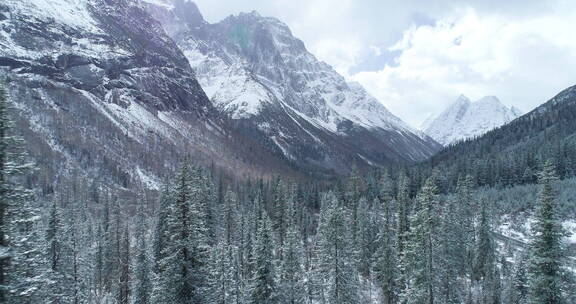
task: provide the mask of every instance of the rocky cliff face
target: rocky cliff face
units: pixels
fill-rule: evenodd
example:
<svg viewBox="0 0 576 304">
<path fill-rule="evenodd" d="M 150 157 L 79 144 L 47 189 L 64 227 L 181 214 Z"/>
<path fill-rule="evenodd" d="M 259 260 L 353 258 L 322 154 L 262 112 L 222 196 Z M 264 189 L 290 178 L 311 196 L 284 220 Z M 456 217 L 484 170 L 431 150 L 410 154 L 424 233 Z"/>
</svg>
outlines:
<svg viewBox="0 0 576 304">
<path fill-rule="evenodd" d="M 328 65 L 318 60 L 307 51 L 302 41 L 294 37 L 287 26 L 275 18 L 263 17 L 255 12 L 231 16 L 214 25 L 204 21 L 196 5 L 190 1 L 177 0 L 171 1 L 151 0 L 146 2 L 148 11 L 163 24 L 168 33 L 183 51 L 197 75 L 199 82 L 215 106 L 233 120 L 239 129 L 252 135 L 269 147 L 289 159 L 311 169 L 316 166 L 345 172 L 352 162 L 361 165 L 380 165 L 392 162 L 422 161 L 440 148 L 431 138 L 411 128 L 391 113 L 378 101 L 372 97 L 357 83 L 349 83 Z"/>
<path fill-rule="evenodd" d="M 159 23 L 148 14 L 139 3 L 127 0 L 78 1 L 74 0 L 9 0 L 0 7 L 0 66 L 3 78 L 7 79 L 11 98 L 14 102 L 16 123 L 43 172 L 41 178 L 47 192 L 60 179 L 74 176 L 101 181 L 127 188 L 142 187 L 154 188 L 165 173 L 172 170 L 185 155 L 204 165 L 215 164 L 239 175 L 271 174 L 280 171 L 293 174 L 293 170 L 254 142 L 233 130 L 227 121 L 211 103 L 197 81 L 187 59 Z"/>
<path fill-rule="evenodd" d="M 38 177 L 49 192 L 61 179 L 84 177 L 88 180 L 99 180 L 121 187 L 156 187 L 165 173 L 172 170 L 185 155 L 204 165 L 214 164 L 240 176 L 281 174 L 288 175 L 316 174 L 321 175 L 347 172 L 353 163 L 366 166 L 423 159 L 439 148 L 433 141 L 407 127 L 357 85 L 347 83 L 327 65 L 316 60 L 281 22 L 249 13 L 231 17 L 215 25 L 206 24 L 193 2 L 178 0 L 169 3 L 158 0 L 153 4 L 132 0 L 8 0 L 0 4 L 0 71 L 7 82 L 18 129 L 24 135 L 29 149 L 43 170 Z"/>
</svg>

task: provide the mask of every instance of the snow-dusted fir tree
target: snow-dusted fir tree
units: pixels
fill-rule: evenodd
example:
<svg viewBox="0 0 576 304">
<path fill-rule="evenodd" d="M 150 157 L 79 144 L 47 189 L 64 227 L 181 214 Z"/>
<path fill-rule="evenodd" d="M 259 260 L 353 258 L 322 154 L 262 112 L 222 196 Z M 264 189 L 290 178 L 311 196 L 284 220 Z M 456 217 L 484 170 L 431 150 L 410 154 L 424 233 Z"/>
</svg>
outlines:
<svg viewBox="0 0 576 304">
<path fill-rule="evenodd" d="M 155 222 L 152 243 L 152 267 L 153 281 L 157 281 L 158 277 L 162 274 L 163 270 L 161 261 L 165 258 L 167 253 L 164 249 L 168 241 L 169 236 L 168 225 L 168 216 L 173 198 L 169 183 L 166 181 L 160 194 L 159 205 L 155 217 Z"/>
<path fill-rule="evenodd" d="M 122 229 L 121 233 L 119 245 L 120 245 L 119 254 L 119 258 L 118 285 L 117 290 L 115 295 L 117 304 L 128 304 L 130 300 L 131 294 L 131 273 L 130 264 L 131 258 L 130 237 L 130 233 L 126 224 Z"/>
<path fill-rule="evenodd" d="M 398 278 L 396 283 L 397 289 L 397 294 L 400 295 L 404 294 L 406 290 L 407 274 L 407 269 L 408 269 L 406 252 L 409 234 L 409 217 L 411 204 L 410 193 L 410 180 L 404 171 L 402 171 L 399 176 L 397 196 L 397 202 L 398 206 L 397 211 L 397 230 L 396 251 L 398 262 Z"/>
<path fill-rule="evenodd" d="M 387 172 L 382 177 L 379 183 L 380 187 L 378 198 L 379 206 L 378 211 L 380 219 L 378 225 L 381 227 L 375 227 L 372 229 L 379 229 L 378 240 L 379 245 L 375 259 L 374 271 L 383 293 L 383 303 L 390 304 L 397 302 L 398 263 L 398 257 L 396 249 L 397 239 L 396 221 L 395 217 L 396 201 L 393 196 L 393 187 L 391 179 Z"/>
<path fill-rule="evenodd" d="M 216 221 L 219 225 L 220 229 L 216 229 L 216 243 L 211 249 L 209 268 L 210 290 L 208 297 L 210 303 L 220 304 L 235 303 L 241 303 L 243 294 L 242 292 L 243 282 L 241 279 L 238 257 L 238 250 L 235 245 L 236 233 L 238 232 L 237 205 L 237 197 L 235 193 L 227 191 L 224 197 L 223 203 L 219 208 L 215 210 Z"/>
<path fill-rule="evenodd" d="M 410 218 L 410 230 L 407 241 L 406 250 L 407 288 L 404 294 L 402 294 L 402 301 L 406 303 L 422 304 L 427 303 L 434 303 L 437 286 L 435 277 L 437 269 L 435 258 L 435 253 L 437 245 L 436 226 L 437 224 L 435 214 L 437 206 L 437 188 L 432 176 L 425 183 L 417 197 L 417 203 L 414 213 Z"/>
<path fill-rule="evenodd" d="M 204 222 L 204 215 L 199 202 L 193 200 L 198 196 L 192 195 L 196 190 L 197 185 L 191 184 L 190 168 L 184 162 L 174 183 L 173 195 L 170 195 L 165 207 L 167 208 L 163 224 L 159 225 L 156 233 L 162 237 L 162 243 L 159 247 L 158 260 L 155 261 L 156 281 L 152 298 L 154 303 L 174 303 L 195 304 L 206 303 L 207 284 L 208 280 L 207 273 L 207 248 Z"/>
<path fill-rule="evenodd" d="M 527 255 L 522 253 L 517 259 L 514 268 L 512 275 L 511 283 L 509 289 L 507 293 L 507 302 L 511 304 L 519 304 L 528 303 L 528 290 L 529 292 L 527 269 Z"/>
<path fill-rule="evenodd" d="M 359 277 L 356 269 L 357 261 L 354 260 L 353 247 L 352 249 L 353 239 L 350 229 L 350 212 L 341 203 L 331 190 L 323 196 L 318 235 L 317 262 L 319 263 L 317 280 L 320 280 L 324 294 L 322 298 L 326 299 L 327 303 L 333 303 L 350 304 L 359 302 Z"/>
<path fill-rule="evenodd" d="M 458 224 L 459 220 L 457 209 L 457 205 L 459 202 L 455 199 L 449 199 L 442 210 L 442 222 L 438 230 L 440 242 L 440 251 L 441 253 L 437 262 L 439 266 L 439 276 L 442 283 L 440 284 L 438 298 L 444 303 L 462 303 L 462 288 L 459 284 L 458 276 L 463 274 L 460 271 L 459 262 L 465 254 L 461 252 L 461 241 L 459 240 L 463 233 Z"/>
<path fill-rule="evenodd" d="M 265 211 L 258 225 L 256 241 L 254 248 L 253 259 L 253 263 L 254 271 L 250 282 L 248 294 L 248 303 L 254 304 L 267 303 L 273 304 L 279 301 L 276 277 L 275 255 L 274 257 L 275 247 L 272 232 L 272 224 L 270 219 Z"/>
<path fill-rule="evenodd" d="M 223 304 L 242 303 L 242 294 L 240 288 L 240 283 L 238 273 L 239 272 L 235 256 L 234 246 L 221 239 L 213 248 L 211 252 L 210 269 L 210 292 L 208 296 L 208 303 Z"/>
<path fill-rule="evenodd" d="M 529 302 L 533 304 L 553 304 L 562 303 L 562 287 L 561 270 L 563 254 L 562 238 L 564 234 L 562 225 L 557 214 L 555 199 L 555 195 L 552 183 L 557 179 L 554 164 L 548 160 L 545 164 L 539 178 L 539 183 L 541 186 L 541 190 L 539 194 L 535 215 L 535 220 L 532 226 L 532 238 L 530 246 L 529 265 L 528 269 L 529 287 Z"/>
<path fill-rule="evenodd" d="M 102 222 L 102 231 L 103 235 L 100 237 L 101 247 L 101 269 L 102 297 L 110 298 L 116 296 L 118 287 L 117 283 L 119 279 L 120 255 L 121 227 L 122 216 L 121 213 L 119 200 L 107 194 L 104 199 L 103 215 L 101 220 Z"/>
<path fill-rule="evenodd" d="M 357 206 L 357 210 L 356 214 L 358 223 L 354 243 L 355 252 L 357 260 L 357 268 L 363 282 L 362 286 L 361 294 L 365 294 L 368 299 L 373 299 L 373 286 L 379 282 L 375 278 L 375 274 L 377 274 L 379 269 L 374 269 L 375 260 L 377 260 L 380 250 L 383 246 L 379 240 L 383 220 L 381 217 L 383 213 L 382 206 L 379 199 L 375 198 L 373 203 L 368 203 L 367 198 L 361 197 Z"/>
<path fill-rule="evenodd" d="M 68 264 L 68 283 L 67 289 L 70 296 L 70 303 L 75 304 L 89 302 L 92 289 L 90 282 L 92 282 L 93 274 L 91 270 L 92 266 L 90 257 L 92 253 L 92 241 L 89 227 L 91 224 L 86 215 L 86 210 L 79 211 L 78 202 L 74 200 L 67 205 L 68 209 L 64 211 L 66 220 L 64 227 L 64 231 L 66 246 L 68 252 L 66 265 Z"/>
<path fill-rule="evenodd" d="M 42 289 L 46 282 L 47 266 L 42 246 L 43 238 L 39 231 L 39 226 L 41 218 L 40 212 L 35 205 L 35 200 L 32 191 L 23 187 L 23 178 L 32 166 L 27 162 L 21 139 L 13 134 L 11 129 L 12 124 L 8 114 L 8 101 L 4 87 L 0 83 L 0 303 L 41 303 Z"/>
<path fill-rule="evenodd" d="M 465 177 L 460 177 L 457 184 L 457 189 L 453 204 L 453 213 L 448 215 L 447 225 L 454 225 L 454 227 L 449 227 L 450 231 L 450 238 L 452 243 L 453 249 L 452 263 L 457 275 L 466 279 L 466 297 L 467 301 L 471 301 L 472 293 L 472 284 L 473 262 L 475 254 L 476 232 L 475 218 L 476 218 L 477 203 L 473 195 L 474 179 L 470 174 Z"/>
<path fill-rule="evenodd" d="M 497 266 L 496 245 L 492 236 L 492 230 L 488 212 L 488 208 L 487 203 L 482 203 L 478 223 L 478 228 L 474 260 L 473 263 L 473 278 L 474 282 L 478 283 L 481 288 L 481 294 L 477 295 L 484 303 L 497 303 L 501 293 L 500 286 L 500 275 Z"/>
<path fill-rule="evenodd" d="M 9 246 L 9 229 L 8 224 L 10 220 L 8 216 L 8 208 L 10 203 L 9 198 L 9 191 L 11 186 L 8 182 L 9 176 L 7 170 L 4 169 L 9 160 L 7 154 L 10 143 L 8 132 L 9 132 L 10 123 L 7 112 L 7 98 L 4 86 L 1 82 L 0 85 L 0 170 L 1 168 L 0 175 L 0 302 L 7 300 L 8 286 L 7 269 L 11 253 Z"/>
<path fill-rule="evenodd" d="M 76 232 L 70 233 L 69 222 L 64 223 L 61 210 L 55 200 L 51 205 L 47 217 L 47 222 L 44 248 L 46 255 L 47 268 L 46 277 L 46 283 L 43 287 L 46 303 L 50 303 L 71 302 L 75 298 L 74 294 L 75 290 L 68 287 L 74 283 L 74 254 L 71 242 L 73 242 L 71 234 L 75 234 Z"/>
<path fill-rule="evenodd" d="M 305 294 L 303 270 L 303 251 L 301 239 L 295 223 L 295 215 L 294 202 L 290 200 L 287 207 L 287 225 L 283 251 L 283 259 L 280 266 L 279 273 L 279 279 L 280 301 L 284 304 L 296 304 L 305 302 Z"/>
<path fill-rule="evenodd" d="M 133 264 L 134 266 L 132 293 L 134 303 L 149 304 L 151 303 L 151 290 L 152 286 L 150 274 L 151 268 L 146 239 L 147 224 L 146 223 L 146 217 L 143 205 L 140 205 L 137 212 L 136 221 L 134 226 L 135 236 L 135 256 Z"/>
</svg>

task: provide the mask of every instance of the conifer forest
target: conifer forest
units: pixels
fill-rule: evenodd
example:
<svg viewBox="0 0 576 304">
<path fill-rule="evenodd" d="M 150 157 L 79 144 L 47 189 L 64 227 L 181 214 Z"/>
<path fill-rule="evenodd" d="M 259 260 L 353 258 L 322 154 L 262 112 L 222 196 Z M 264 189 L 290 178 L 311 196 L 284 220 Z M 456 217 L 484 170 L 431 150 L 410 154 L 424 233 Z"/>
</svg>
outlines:
<svg viewBox="0 0 576 304">
<path fill-rule="evenodd" d="M 576 43 L 570 37 L 576 15 L 576 5 L 569 1 L 355 1 L 299 0 L 284 1 L 180 0 L 1 0 L 0 5 L 0 304 L 576 304 L 576 88 L 572 71 L 576 65 Z"/>
</svg>

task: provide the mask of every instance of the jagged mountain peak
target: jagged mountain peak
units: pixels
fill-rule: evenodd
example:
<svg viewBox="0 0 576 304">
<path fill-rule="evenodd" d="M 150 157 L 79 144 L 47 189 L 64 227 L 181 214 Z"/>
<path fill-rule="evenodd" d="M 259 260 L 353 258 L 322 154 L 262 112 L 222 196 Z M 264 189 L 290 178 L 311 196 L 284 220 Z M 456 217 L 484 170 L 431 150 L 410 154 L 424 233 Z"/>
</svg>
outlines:
<svg viewBox="0 0 576 304">
<path fill-rule="evenodd" d="M 448 145 L 457 141 L 478 136 L 507 123 L 513 120 L 521 115 L 521 111 L 515 108 L 509 108 L 502 103 L 496 96 L 486 96 L 476 101 L 472 102 L 464 95 L 460 95 L 453 103 L 437 116 L 428 119 L 423 126 L 424 132 L 443 145 Z"/>
<path fill-rule="evenodd" d="M 195 70 L 204 90 L 216 106 L 234 120 L 250 122 L 265 139 L 270 141 L 289 159 L 310 159 L 317 163 L 334 165 L 332 158 L 339 158 L 337 150 L 346 149 L 345 157 L 356 158 L 365 163 L 377 164 L 387 158 L 415 160 L 424 158 L 439 147 L 431 138 L 414 130 L 387 110 L 381 103 L 369 94 L 358 84 L 350 84 L 330 66 L 320 61 L 307 50 L 303 42 L 294 35 L 286 24 L 273 17 L 264 17 L 255 13 L 242 13 L 230 16 L 217 23 L 206 25 L 201 32 L 189 30 L 189 27 L 178 25 L 184 21 L 176 15 L 169 19 L 164 13 L 155 12 L 169 33 L 184 52 Z M 363 137 L 368 143 L 351 143 Z M 350 135 L 359 132 L 364 135 L 355 137 Z"/>
<path fill-rule="evenodd" d="M 460 94 L 456 100 L 452 103 L 454 104 L 471 103 L 471 101 L 468 97 L 463 94 Z"/>
</svg>

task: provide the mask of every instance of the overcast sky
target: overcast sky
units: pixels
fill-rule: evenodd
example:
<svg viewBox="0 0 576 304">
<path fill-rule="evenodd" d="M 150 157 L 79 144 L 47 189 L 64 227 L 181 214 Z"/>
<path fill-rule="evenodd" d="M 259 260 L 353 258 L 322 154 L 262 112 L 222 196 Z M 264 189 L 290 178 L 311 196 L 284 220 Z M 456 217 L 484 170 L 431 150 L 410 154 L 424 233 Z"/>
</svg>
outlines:
<svg viewBox="0 0 576 304">
<path fill-rule="evenodd" d="M 475 100 L 487 95 L 497 95 L 505 105 L 513 105 L 526 112 L 547 100 L 563 89 L 576 83 L 576 0 L 470 0 L 455 1 L 441 0 L 235 0 L 195 0 L 208 22 L 216 22 L 231 14 L 256 10 L 262 15 L 275 17 L 288 24 L 295 36 L 303 40 L 308 50 L 349 79 L 358 81 L 390 110 L 416 128 L 430 115 L 441 111 L 461 94 Z"/>
</svg>

